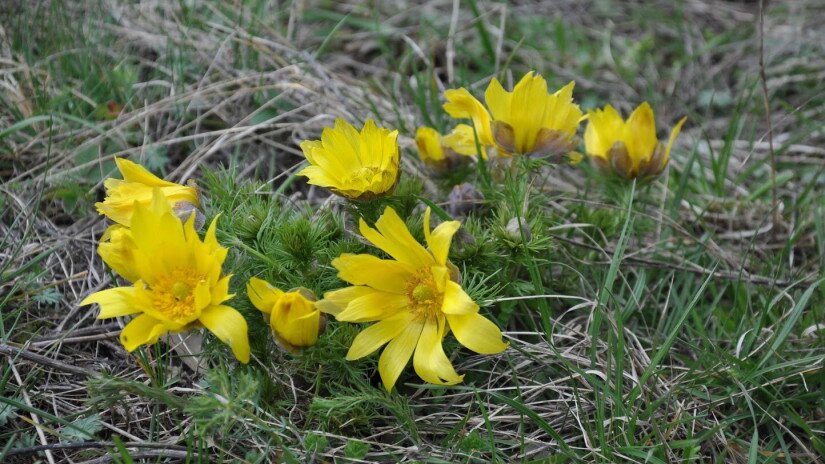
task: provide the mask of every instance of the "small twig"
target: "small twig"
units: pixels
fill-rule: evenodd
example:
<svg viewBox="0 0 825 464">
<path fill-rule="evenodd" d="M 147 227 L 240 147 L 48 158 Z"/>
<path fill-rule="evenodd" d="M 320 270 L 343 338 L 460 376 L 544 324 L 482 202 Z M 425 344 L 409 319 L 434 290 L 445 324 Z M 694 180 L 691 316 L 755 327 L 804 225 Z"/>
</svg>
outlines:
<svg viewBox="0 0 825 464">
<path fill-rule="evenodd" d="M 88 377 L 97 378 L 102 375 L 98 372 L 64 363 L 45 356 L 39 355 L 23 349 L 4 344 L 0 344 L 0 355 L 4 355 L 10 357 L 17 357 L 49 367 L 71 373 Z"/>
<path fill-rule="evenodd" d="M 773 220 L 774 230 L 778 230 L 780 221 L 778 203 L 776 176 L 776 165 L 773 138 L 773 128 L 765 68 L 764 51 L 764 14 L 765 0 L 759 0 L 759 71 L 764 103 L 765 116 L 768 127 L 768 142 L 771 170 L 771 180 L 773 212 Z"/>
<path fill-rule="evenodd" d="M 11 368 L 13 374 L 20 387 L 21 392 L 25 402 L 29 407 L 33 409 L 33 407 L 27 388 L 25 388 L 24 383 L 12 360 L 9 360 L 9 365 Z M 40 425 L 40 421 L 38 415 L 33 412 L 30 412 L 31 421 L 35 427 L 38 437 L 43 445 L 48 447 L 48 444 L 43 429 Z M 50 464 L 55 464 L 54 458 L 51 452 L 46 449 L 45 454 L 47 459 Z"/>
<path fill-rule="evenodd" d="M 501 55 L 502 53 L 505 35 L 505 29 L 507 13 L 507 4 L 503 2 L 500 6 L 501 13 L 500 17 L 499 32 L 498 38 L 496 46 L 495 69 L 495 76 L 498 76 L 501 70 Z"/>
<path fill-rule="evenodd" d="M 453 0 L 451 20 L 447 38 L 446 50 L 445 54 L 447 71 L 447 80 L 451 85 L 454 81 L 454 63 L 455 51 L 454 44 L 456 31 L 458 22 L 459 8 L 459 0 Z"/>
<path fill-rule="evenodd" d="M 187 451 L 173 450 L 154 450 L 152 451 L 146 451 L 131 453 L 128 456 L 134 460 L 157 458 L 166 458 L 189 459 L 199 463 L 200 456 L 196 453 Z M 102 457 L 82 462 L 79 464 L 101 464 L 115 462 L 114 458 L 111 456 L 104 456 Z"/>
<path fill-rule="evenodd" d="M 35 295 L 40 293 L 47 289 L 69 282 L 79 279 L 88 275 L 88 271 L 81 271 L 71 276 L 58 280 L 52 282 L 37 289 L 27 292 L 30 295 Z"/>
<path fill-rule="evenodd" d="M 36 347 L 49 346 L 57 343 L 64 344 L 87 342 L 113 338 L 117 338 L 121 332 L 119 328 L 117 331 L 113 331 L 92 335 L 71 337 L 61 338 L 57 338 L 33 342 L 28 346 Z"/>
<path fill-rule="evenodd" d="M 43 451 L 56 450 L 100 449 L 113 448 L 117 446 L 114 442 L 92 441 L 69 443 L 58 443 L 11 449 L 5 454 L 8 456 L 23 454 L 31 454 Z M 186 447 L 178 445 L 162 443 L 144 443 L 123 443 L 124 448 L 141 448 L 162 450 L 183 451 L 187 451 Z"/>
<path fill-rule="evenodd" d="M 119 331 L 121 328 L 119 324 L 115 322 L 74 329 L 70 329 L 70 331 L 57 331 L 39 336 L 32 339 L 33 344 L 39 344 L 45 342 L 54 341 L 63 339 L 65 341 L 70 333 L 73 338 L 82 336 L 97 335 L 103 333 L 115 331 Z"/>
</svg>

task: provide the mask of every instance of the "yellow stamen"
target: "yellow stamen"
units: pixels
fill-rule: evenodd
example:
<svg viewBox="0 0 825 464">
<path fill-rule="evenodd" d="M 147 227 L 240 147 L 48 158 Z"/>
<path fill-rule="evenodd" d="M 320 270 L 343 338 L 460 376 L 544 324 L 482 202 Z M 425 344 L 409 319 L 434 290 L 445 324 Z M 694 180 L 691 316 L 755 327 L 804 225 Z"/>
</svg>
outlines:
<svg viewBox="0 0 825 464">
<path fill-rule="evenodd" d="M 418 271 L 408 283 L 407 288 L 407 293 L 410 300 L 410 306 L 417 319 L 427 319 L 437 316 L 443 303 L 443 293 L 439 292 L 436 285 L 431 270 L 426 268 Z"/>
<path fill-rule="evenodd" d="M 152 287 L 153 307 L 170 319 L 182 323 L 187 323 L 196 317 L 195 298 L 193 290 L 203 277 L 191 274 L 191 269 L 184 270 L 178 269 L 154 283 Z"/>
<path fill-rule="evenodd" d="M 376 174 L 380 174 L 380 168 L 375 166 L 365 166 L 356 170 L 346 181 L 349 184 L 355 184 L 362 183 L 367 186 L 369 186 L 374 183 L 382 181 L 380 175 L 376 180 Z"/>
</svg>

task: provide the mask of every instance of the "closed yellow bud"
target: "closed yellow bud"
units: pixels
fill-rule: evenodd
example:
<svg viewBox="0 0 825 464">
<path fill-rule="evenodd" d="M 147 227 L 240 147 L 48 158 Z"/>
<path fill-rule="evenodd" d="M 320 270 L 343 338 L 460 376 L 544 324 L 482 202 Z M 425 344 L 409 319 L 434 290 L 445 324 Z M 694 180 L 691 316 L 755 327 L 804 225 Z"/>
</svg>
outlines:
<svg viewBox="0 0 825 464">
<path fill-rule="evenodd" d="M 286 349 L 290 351 L 314 345 L 325 324 L 325 319 L 315 305 L 315 296 L 307 289 L 299 288 L 284 292 L 261 279 L 252 277 L 247 285 L 247 293 L 254 306 L 262 312 L 269 315 L 271 328 L 280 344 Z"/>
</svg>

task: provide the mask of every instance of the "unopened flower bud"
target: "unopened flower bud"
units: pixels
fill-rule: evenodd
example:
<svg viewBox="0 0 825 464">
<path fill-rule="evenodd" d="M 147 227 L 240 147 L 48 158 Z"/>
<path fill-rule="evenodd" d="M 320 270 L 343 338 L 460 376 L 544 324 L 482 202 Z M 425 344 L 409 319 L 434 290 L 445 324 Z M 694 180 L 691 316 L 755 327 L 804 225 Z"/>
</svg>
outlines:
<svg viewBox="0 0 825 464">
<path fill-rule="evenodd" d="M 296 352 L 305 347 L 314 345 L 326 326 L 325 316 L 317 308 L 315 295 L 306 288 L 300 287 L 284 292 L 272 286 L 265 281 L 252 277 L 247 285 L 247 293 L 253 304 L 262 312 L 268 315 L 271 328 L 276 340 L 281 347 L 290 352 Z"/>
<path fill-rule="evenodd" d="M 463 183 L 453 187 L 447 199 L 446 211 L 453 217 L 465 217 L 471 212 L 478 209 L 484 203 L 485 197 L 480 191 L 476 189 L 474 185 L 469 183 Z"/>
<path fill-rule="evenodd" d="M 452 255 L 458 259 L 465 259 L 475 254 L 478 250 L 478 243 L 474 236 L 463 227 L 457 231 L 452 240 Z"/>
<path fill-rule="evenodd" d="M 512 240 L 514 243 L 518 244 L 522 243 L 522 239 L 528 243 L 531 239 L 531 231 L 526 219 L 519 217 L 513 217 L 508 223 L 505 228 L 505 233 L 508 239 Z"/>
</svg>

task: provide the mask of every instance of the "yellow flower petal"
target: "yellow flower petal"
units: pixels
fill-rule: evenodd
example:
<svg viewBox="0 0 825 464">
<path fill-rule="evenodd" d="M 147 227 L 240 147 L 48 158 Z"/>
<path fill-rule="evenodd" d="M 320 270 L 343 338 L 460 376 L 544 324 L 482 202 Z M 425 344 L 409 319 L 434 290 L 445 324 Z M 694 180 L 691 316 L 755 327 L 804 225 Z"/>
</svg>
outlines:
<svg viewBox="0 0 825 464">
<path fill-rule="evenodd" d="M 208 228 L 206 233 L 204 234 L 204 238 L 202 244 L 204 251 L 207 254 L 213 255 L 222 251 L 226 251 L 227 249 L 222 247 L 218 242 L 216 235 L 218 218 L 222 217 L 220 213 L 214 217 Z M 197 242 L 197 232 L 193 229 L 188 229 L 192 235 L 188 238 L 194 242 Z M 220 265 L 223 261 L 221 258 Z"/>
<path fill-rule="evenodd" d="M 228 253 L 228 248 L 223 247 L 217 242 L 216 233 L 217 222 L 220 217 L 220 214 L 214 218 L 210 224 L 202 242 L 199 239 L 197 233 L 194 229 L 194 219 L 192 218 L 187 222 L 184 228 L 186 240 L 190 247 L 190 251 L 189 255 L 194 258 L 194 265 L 198 273 L 207 277 L 210 282 L 216 282 L 220 276 L 222 271 L 222 266 Z"/>
<path fill-rule="evenodd" d="M 374 324 L 359 333 L 355 338 L 347 353 L 346 358 L 348 361 L 356 360 L 369 355 L 375 351 L 405 330 L 412 320 L 412 314 L 405 312 L 381 321 Z"/>
<path fill-rule="evenodd" d="M 477 313 L 479 309 L 478 305 L 466 294 L 460 285 L 448 279 L 445 287 L 442 311 L 444 314 L 459 315 L 467 315 Z"/>
<path fill-rule="evenodd" d="M 162 322 L 157 320 L 146 314 L 141 314 L 130 321 L 123 329 L 120 336 L 120 340 L 127 351 L 132 352 L 138 347 L 142 345 L 155 343 L 164 334 L 168 331 Z"/>
<path fill-rule="evenodd" d="M 409 304 L 409 298 L 403 294 L 380 292 L 376 291 L 352 300 L 346 308 L 336 316 L 336 320 L 348 322 L 371 322 L 380 319 L 384 319 L 393 315 Z"/>
<path fill-rule="evenodd" d="M 405 223 L 392 208 L 386 207 L 384 212 L 375 223 L 375 227 L 383 236 L 391 241 L 395 242 L 396 247 L 404 247 L 410 256 L 408 264 L 415 266 L 428 265 L 432 262 L 432 257 L 416 239 L 410 233 Z M 403 264 L 405 259 L 399 259 Z"/>
<path fill-rule="evenodd" d="M 343 173 L 347 171 L 347 159 L 349 163 L 357 162 L 349 144 L 335 156 L 329 156 L 328 150 L 325 148 L 324 140 L 326 140 L 326 144 L 330 146 L 329 134 L 330 128 L 325 128 L 322 134 L 322 140 L 311 141 L 307 140 L 301 142 L 300 146 L 307 160 L 313 169 L 310 172 L 317 170 L 317 173 L 330 177 L 335 182 L 340 182 L 341 179 L 337 177 L 337 173 Z M 301 171 L 297 175 L 308 175 Z"/>
<path fill-rule="evenodd" d="M 200 311 L 211 304 L 211 290 L 210 286 L 208 282 L 203 280 L 198 282 L 194 290 L 194 303 L 196 312 Z"/>
<path fill-rule="evenodd" d="M 448 148 L 461 155 L 468 156 L 474 156 L 478 155 L 478 150 L 476 144 L 476 138 L 474 130 L 472 126 L 465 124 L 458 124 L 450 133 L 445 135 L 442 139 L 442 144 Z M 479 142 L 482 158 L 487 160 L 487 151 L 484 145 Z"/>
<path fill-rule="evenodd" d="M 224 305 L 217 305 L 205 308 L 200 315 L 199 320 L 203 325 L 219 339 L 230 346 L 235 357 L 241 362 L 245 364 L 249 362 L 250 356 L 250 349 L 247 331 L 247 323 L 243 316 L 234 308 Z"/>
<path fill-rule="evenodd" d="M 669 156 L 674 142 L 676 138 L 680 133 L 682 127 L 687 120 L 687 115 L 677 122 L 677 123 L 672 130 L 666 147 L 663 161 L 661 166 L 666 166 L 669 160 Z"/>
<path fill-rule="evenodd" d="M 485 100 L 494 120 L 509 120 L 511 99 L 512 94 L 506 91 L 498 80 L 497 78 L 493 78 L 485 91 Z M 528 73 L 523 79 L 528 77 Z"/>
<path fill-rule="evenodd" d="M 319 140 L 304 140 L 299 145 L 302 150 L 304 155 L 308 162 L 312 165 L 318 165 L 323 162 L 325 162 L 320 159 L 316 159 L 314 155 L 316 151 L 323 149 L 323 143 Z"/>
<path fill-rule="evenodd" d="M 640 161 L 649 159 L 652 155 L 658 143 L 654 115 L 649 103 L 645 102 L 638 106 L 630 116 L 627 121 L 624 128 L 623 140 L 630 156 L 634 164 L 634 170 L 638 169 Z"/>
<path fill-rule="evenodd" d="M 368 294 L 374 293 L 377 290 L 364 286 L 353 286 L 325 293 L 324 299 L 316 303 L 316 306 L 323 312 L 327 314 L 336 315 L 345 309 L 349 303 L 355 299 Z"/>
<path fill-rule="evenodd" d="M 482 145 L 490 146 L 494 145 L 490 127 L 491 120 L 490 115 L 481 103 L 464 88 L 446 90 L 444 96 L 447 101 L 443 106 L 444 110 L 453 118 L 464 118 L 472 120 L 474 128 L 478 135 L 479 141 Z"/>
<path fill-rule="evenodd" d="M 308 299 L 300 289 L 283 293 L 277 300 L 273 306 L 270 318 L 270 324 L 272 329 L 289 344 L 296 347 L 303 347 L 310 346 L 316 343 L 319 332 L 320 313 L 316 308 L 315 302 Z"/>
<path fill-rule="evenodd" d="M 444 352 L 442 344 L 444 332 L 444 321 L 427 320 L 424 326 L 414 354 L 413 363 L 415 371 L 424 381 L 438 385 L 452 385 L 463 381 L 463 375 L 458 375 Z"/>
<path fill-rule="evenodd" d="M 342 118 L 337 118 L 334 123 L 334 128 L 324 128 L 321 139 L 324 148 L 328 150 L 336 150 L 338 154 L 337 158 L 342 166 L 360 165 L 365 160 L 361 159 L 358 149 L 360 144 L 359 133 L 357 129 Z M 365 121 L 365 127 L 369 121 Z"/>
<path fill-rule="evenodd" d="M 425 238 L 425 242 L 429 244 L 430 240 L 431 230 L 431 208 L 428 206 L 425 211 L 423 218 L 423 230 Z"/>
<path fill-rule="evenodd" d="M 140 252 L 135 254 L 134 258 L 138 273 L 143 280 L 151 285 L 157 277 L 174 267 L 190 267 L 193 259 L 190 255 L 183 230 L 183 224 L 175 217 L 160 191 L 156 187 L 153 197 L 153 202 L 147 207 L 139 203 L 135 203 L 133 222 L 131 229 L 132 239 Z M 162 260 L 158 260 L 158 256 L 163 256 Z"/>
<path fill-rule="evenodd" d="M 545 121 L 545 112 L 555 102 L 548 98 L 547 84 L 543 77 L 529 72 L 515 85 L 511 99 L 510 113 L 499 119 L 494 113 L 494 119 L 509 123 L 514 129 L 516 138 L 516 152 L 523 154 L 528 154 L 532 152 L 535 145 L 536 138 Z"/>
<path fill-rule="evenodd" d="M 588 122 L 584 137 L 585 149 L 588 155 L 608 159 L 608 153 L 615 142 L 621 140 L 623 132 L 624 122 L 621 116 L 612 106 L 608 104 L 603 109 L 591 110 L 588 114 Z"/>
<path fill-rule="evenodd" d="M 573 103 L 573 92 L 575 85 L 575 81 L 571 81 L 552 95 L 553 101 L 546 107 L 544 117 L 544 127 L 550 127 L 566 133 L 570 136 L 574 136 L 582 119 L 583 114 L 579 106 Z"/>
<path fill-rule="evenodd" d="M 166 181 L 156 176 L 142 166 L 127 159 L 116 157 L 115 162 L 125 181 L 130 182 L 143 184 L 150 187 L 166 187 L 177 186 L 178 184 Z"/>
<path fill-rule="evenodd" d="M 377 166 L 382 170 L 393 170 L 397 167 L 398 155 L 397 140 L 398 130 L 391 131 L 378 127 L 374 120 L 370 119 L 365 122 L 363 130 L 361 131 L 358 150 L 360 160 L 364 166 Z"/>
<path fill-rule="evenodd" d="M 402 293 L 406 290 L 405 281 L 412 276 L 414 269 L 397 261 L 389 260 L 383 260 L 374 256 L 365 254 L 344 254 L 332 260 L 332 265 L 337 269 L 339 278 L 354 285 L 366 285 L 379 290 L 395 293 Z"/>
<path fill-rule="evenodd" d="M 327 188 L 338 188 L 344 183 L 332 173 L 318 166 L 307 166 L 295 175 L 307 177 L 307 184 L 314 185 Z"/>
<path fill-rule="evenodd" d="M 432 273 L 434 282 L 436 285 L 437 291 L 441 293 L 445 291 L 446 282 L 450 280 L 450 270 L 446 266 L 436 265 L 430 268 Z"/>
<path fill-rule="evenodd" d="M 453 235 L 457 232 L 460 227 L 460 221 L 446 221 L 440 224 L 430 233 L 430 208 L 426 209 L 424 217 L 424 226 L 425 238 L 429 248 L 437 264 L 441 265 L 445 265 L 447 261 L 450 246 Z"/>
<path fill-rule="evenodd" d="M 438 162 L 445 159 L 444 151 L 442 147 L 441 136 L 436 130 L 430 127 L 419 127 L 416 132 L 415 141 L 421 160 L 425 162 Z"/>
<path fill-rule="evenodd" d="M 382 156 L 384 151 L 383 148 L 384 140 L 383 135 L 374 120 L 370 119 L 365 122 L 361 132 L 366 143 L 357 143 L 356 148 L 356 152 L 361 163 L 368 165 L 372 165 L 381 166 L 383 160 Z M 357 140 L 358 135 L 354 132 L 352 140 Z"/>
<path fill-rule="evenodd" d="M 400 334 L 391 340 L 383 351 L 379 359 L 378 368 L 383 384 L 388 391 L 391 391 L 401 373 L 404 369 L 412 356 L 420 337 L 424 324 L 422 321 L 413 321 L 406 326 Z"/>
<path fill-rule="evenodd" d="M 100 305 L 100 312 L 97 319 L 105 319 L 129 315 L 142 312 L 136 301 L 133 287 L 117 287 L 94 293 L 85 298 L 79 305 L 83 306 L 96 303 Z"/>
<path fill-rule="evenodd" d="M 363 219 L 359 219 L 359 227 L 361 234 L 375 246 L 402 263 L 416 268 L 432 264 L 433 258 L 412 236 L 404 223 L 392 208 L 387 207 L 382 215 L 375 224 L 377 230 L 369 227 Z"/>
<path fill-rule="evenodd" d="M 309 313 L 302 316 L 291 319 L 278 330 L 278 334 L 291 345 L 297 347 L 306 347 L 314 345 L 317 341 L 319 333 L 320 311 L 314 310 Z"/>
<path fill-rule="evenodd" d="M 252 276 L 247 284 L 247 295 L 250 300 L 257 309 L 267 314 L 271 313 L 273 307 L 278 299 L 284 292 L 274 287 L 264 280 Z"/>
<path fill-rule="evenodd" d="M 502 341 L 502 335 L 500 330 L 494 323 L 477 313 L 463 315 L 456 315 L 448 314 L 446 315 L 450 328 L 453 332 L 457 340 L 464 346 L 480 354 L 494 354 L 502 352 L 507 348 L 508 344 Z"/>
<path fill-rule="evenodd" d="M 229 283 L 232 275 L 227 275 L 217 281 L 211 288 L 211 303 L 216 305 L 220 304 L 234 296 L 234 294 L 229 294 Z"/>
<path fill-rule="evenodd" d="M 141 279 L 134 258 L 134 253 L 136 246 L 132 238 L 130 229 L 118 224 L 114 224 L 108 228 L 104 234 L 98 247 L 98 253 L 106 264 L 119 275 L 129 281 L 134 282 Z"/>
</svg>

